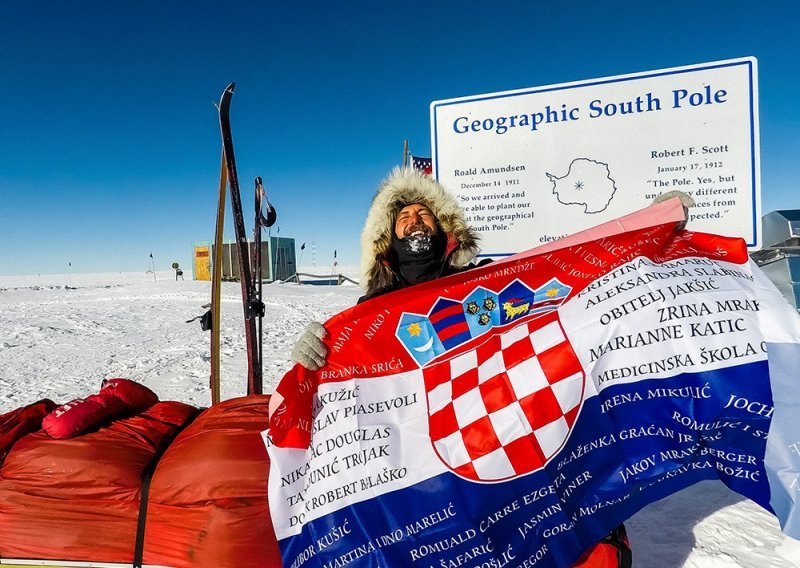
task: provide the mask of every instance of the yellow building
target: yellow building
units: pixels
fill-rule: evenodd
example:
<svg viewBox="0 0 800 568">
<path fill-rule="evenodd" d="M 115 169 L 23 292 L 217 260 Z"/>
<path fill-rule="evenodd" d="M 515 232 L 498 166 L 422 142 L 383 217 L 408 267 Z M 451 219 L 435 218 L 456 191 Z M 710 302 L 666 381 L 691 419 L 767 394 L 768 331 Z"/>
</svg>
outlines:
<svg viewBox="0 0 800 568">
<path fill-rule="evenodd" d="M 295 242 L 294 238 L 278 237 L 270 237 L 263 240 L 261 246 L 262 265 L 261 276 L 263 281 L 285 280 L 294 276 L 296 272 Z M 211 262 L 215 251 L 213 245 L 206 242 L 193 244 L 193 280 L 211 280 Z M 228 281 L 239 279 L 239 261 L 236 249 L 236 243 L 223 243 L 222 250 L 222 279 Z M 249 258 L 251 267 L 255 249 L 255 244 L 249 241 L 248 246 Z"/>
</svg>

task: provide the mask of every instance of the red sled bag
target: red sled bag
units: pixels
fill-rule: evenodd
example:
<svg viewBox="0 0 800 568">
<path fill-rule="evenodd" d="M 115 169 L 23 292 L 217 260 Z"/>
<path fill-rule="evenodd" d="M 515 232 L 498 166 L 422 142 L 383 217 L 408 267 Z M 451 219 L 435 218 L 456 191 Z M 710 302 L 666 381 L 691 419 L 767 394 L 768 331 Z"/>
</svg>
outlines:
<svg viewBox="0 0 800 568">
<path fill-rule="evenodd" d="M 76 399 L 59 407 L 46 416 L 42 424 L 45 431 L 53 438 L 62 439 L 76 436 L 110 418 L 119 418 L 143 411 L 158 402 L 158 396 L 148 388 L 133 381 L 121 378 L 104 379 L 99 394 L 92 395 L 84 399 Z"/>
<path fill-rule="evenodd" d="M 27 434 L 41 429 L 43 418 L 56 407 L 55 403 L 47 398 L 14 410 L 0 416 L 0 466 L 15 442 Z"/>
<path fill-rule="evenodd" d="M 100 394 L 110 393 L 120 398 L 132 413 L 147 409 L 155 404 L 159 401 L 157 394 L 145 386 L 130 380 L 122 378 L 112 378 L 103 380 Z"/>
<path fill-rule="evenodd" d="M 143 475 L 158 453 L 164 449 L 177 431 L 198 410 L 186 404 L 175 402 L 162 402 L 135 416 L 105 422 L 80 436 L 69 439 L 53 439 L 42 430 L 27 435 L 15 443 L 5 460 L 0 477 L 0 558 L 36 559 L 50 566 L 75 565 L 67 560 L 94 566 L 132 566 L 141 502 Z M 233 564 L 220 564 L 216 566 L 237 566 Z M 0 559 L 0 566 L 7 568 Z"/>
<path fill-rule="evenodd" d="M 53 438 L 59 439 L 70 438 L 80 434 L 110 417 L 126 413 L 127 409 L 125 403 L 118 397 L 110 393 L 101 393 L 82 399 L 76 399 L 58 407 L 44 418 L 42 426 L 46 433 Z"/>
</svg>

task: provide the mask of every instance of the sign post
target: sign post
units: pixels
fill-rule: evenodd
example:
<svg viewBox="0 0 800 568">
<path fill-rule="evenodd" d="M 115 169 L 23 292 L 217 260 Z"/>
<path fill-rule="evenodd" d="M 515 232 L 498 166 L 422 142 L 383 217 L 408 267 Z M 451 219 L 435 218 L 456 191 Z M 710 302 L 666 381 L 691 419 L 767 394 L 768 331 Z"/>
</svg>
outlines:
<svg viewBox="0 0 800 568">
<path fill-rule="evenodd" d="M 750 250 L 761 247 L 757 64 L 753 57 L 541 87 L 437 101 L 430 104 L 434 176 L 459 197 L 471 223 L 482 235 L 482 256 L 500 257 L 531 248 L 621 216 L 648 205 L 658 194 L 677 189 L 691 195 L 697 204 L 689 212 L 690 229 L 744 238 Z"/>
</svg>

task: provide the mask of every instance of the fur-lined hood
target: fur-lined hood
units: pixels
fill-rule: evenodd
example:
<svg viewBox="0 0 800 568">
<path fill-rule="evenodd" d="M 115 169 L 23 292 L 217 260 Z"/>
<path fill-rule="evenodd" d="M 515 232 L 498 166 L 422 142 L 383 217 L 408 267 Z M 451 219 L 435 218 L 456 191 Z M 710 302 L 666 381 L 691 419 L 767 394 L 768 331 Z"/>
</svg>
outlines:
<svg viewBox="0 0 800 568">
<path fill-rule="evenodd" d="M 478 238 L 474 230 L 467 225 L 464 213 L 455 196 L 449 193 L 433 178 L 410 168 L 395 168 L 387 179 L 382 182 L 369 210 L 361 237 L 361 285 L 367 294 L 389 287 L 393 284 L 392 270 L 385 264 L 391 245 L 396 213 L 407 205 L 419 203 L 428 207 L 437 219 L 439 227 L 457 247 L 448 257 L 449 266 L 456 268 L 466 266 L 475 256 L 479 250 L 477 244 Z"/>
</svg>

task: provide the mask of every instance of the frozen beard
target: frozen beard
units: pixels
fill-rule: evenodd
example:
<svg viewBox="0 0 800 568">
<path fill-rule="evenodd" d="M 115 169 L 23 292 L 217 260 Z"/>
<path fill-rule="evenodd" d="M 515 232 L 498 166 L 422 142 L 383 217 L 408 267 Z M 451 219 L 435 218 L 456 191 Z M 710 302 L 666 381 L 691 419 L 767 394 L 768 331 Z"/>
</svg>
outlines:
<svg viewBox="0 0 800 568">
<path fill-rule="evenodd" d="M 411 285 L 433 279 L 439 276 L 441 272 L 446 244 L 446 236 L 440 231 L 434 234 L 431 228 L 423 224 L 407 228 L 405 237 L 399 238 L 392 234 L 392 249 L 397 258 L 399 274 L 406 284 Z"/>
<path fill-rule="evenodd" d="M 406 237 L 398 240 L 399 248 L 403 250 L 403 252 L 409 256 L 423 256 L 433 248 L 433 235 L 427 234 L 417 234 L 415 235 Z"/>
</svg>

